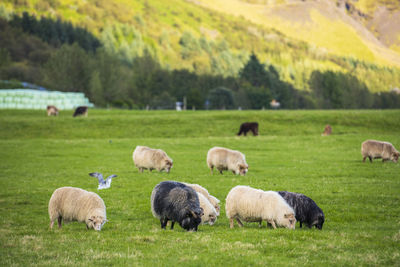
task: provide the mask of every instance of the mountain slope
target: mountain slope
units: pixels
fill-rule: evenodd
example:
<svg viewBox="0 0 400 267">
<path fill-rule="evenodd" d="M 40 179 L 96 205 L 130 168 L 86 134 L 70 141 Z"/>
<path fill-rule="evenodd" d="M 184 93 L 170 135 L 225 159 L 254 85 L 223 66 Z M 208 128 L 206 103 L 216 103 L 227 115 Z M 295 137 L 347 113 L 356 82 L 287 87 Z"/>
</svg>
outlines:
<svg viewBox="0 0 400 267">
<path fill-rule="evenodd" d="M 308 1 L 303 4 L 295 1 L 282 5 L 251 4 L 235 0 L 192 0 L 154 0 L 150 1 L 142 0 L 131 1 L 127 0 L 110 1 L 106 0 L 89 1 L 67 0 L 46 1 L 42 0 L 19 1 L 5 0 L 0 5 L 0 17 L 10 17 L 12 13 L 19 15 L 26 11 L 37 16 L 57 18 L 87 29 L 98 37 L 107 51 L 111 53 L 129 65 L 139 56 L 149 52 L 165 69 L 186 69 L 201 74 L 217 74 L 236 77 L 253 51 L 267 66 L 273 64 L 282 79 L 292 84 L 299 90 L 308 90 L 311 74 L 317 70 L 322 72 L 330 70 L 350 73 L 366 84 L 371 92 L 388 91 L 400 84 L 400 70 L 395 65 L 400 65 L 397 55 L 373 40 L 375 38 L 372 34 L 369 41 L 359 35 L 357 31 L 341 18 L 358 23 L 334 6 L 330 9 L 333 3 L 329 1 Z M 257 1 L 262 4 L 267 1 Z"/>
</svg>

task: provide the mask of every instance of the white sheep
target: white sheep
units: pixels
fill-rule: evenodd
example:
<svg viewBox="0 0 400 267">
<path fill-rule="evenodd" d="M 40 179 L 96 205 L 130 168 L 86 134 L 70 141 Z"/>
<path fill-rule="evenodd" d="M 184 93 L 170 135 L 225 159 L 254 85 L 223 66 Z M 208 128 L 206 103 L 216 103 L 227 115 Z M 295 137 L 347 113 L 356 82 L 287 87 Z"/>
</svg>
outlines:
<svg viewBox="0 0 400 267">
<path fill-rule="evenodd" d="M 55 190 L 50 199 L 48 209 L 50 220 L 50 228 L 52 228 L 56 219 L 57 219 L 59 228 L 62 228 L 62 219 L 65 222 L 76 221 L 81 222 L 85 222 L 88 229 L 92 228 L 98 231 L 100 231 L 103 225 L 107 222 L 106 215 L 106 208 L 102 199 L 96 194 L 79 188 L 69 187 L 62 187 Z"/>
<path fill-rule="evenodd" d="M 207 156 L 207 164 L 210 169 L 212 175 L 214 166 L 222 174 L 222 170 L 227 170 L 231 171 L 235 174 L 245 175 L 248 171 L 248 165 L 246 162 L 244 154 L 238 151 L 220 147 L 213 147 L 208 151 Z"/>
<path fill-rule="evenodd" d="M 241 228 L 243 225 L 241 220 L 248 222 L 259 222 L 261 227 L 262 221 L 265 221 L 275 229 L 277 227 L 284 227 L 292 229 L 295 229 L 296 220 L 294 211 L 278 193 L 273 191 L 265 191 L 252 188 L 248 186 L 240 186 L 240 185 L 231 189 L 226 198 L 226 215 L 230 222 L 230 228 L 234 228 L 234 218 Z"/>
<path fill-rule="evenodd" d="M 173 163 L 172 159 L 161 149 L 152 149 L 148 147 L 144 146 L 137 146 L 133 153 L 133 160 L 135 165 L 141 173 L 144 169 L 148 169 L 150 172 L 154 169 L 160 172 L 164 169 L 168 174 L 172 167 Z"/>
<path fill-rule="evenodd" d="M 197 184 L 195 184 L 183 183 L 185 184 L 193 189 L 197 192 L 203 194 L 213 206 L 215 209 L 218 217 L 220 214 L 220 204 L 219 206 L 220 201 L 215 197 L 209 194 L 208 190 L 205 188 Z"/>
<path fill-rule="evenodd" d="M 200 204 L 200 206 L 203 210 L 203 214 L 201 217 L 201 223 L 204 224 L 209 223 L 207 224 L 212 225 L 216 222 L 217 218 L 217 212 L 213 206 L 209 201 L 202 193 L 196 192 L 198 196 Z"/>
<path fill-rule="evenodd" d="M 367 157 L 368 157 L 371 163 L 373 159 L 378 158 L 382 158 L 382 162 L 384 162 L 390 160 L 397 163 L 398 160 L 400 156 L 400 154 L 391 143 L 387 142 L 372 140 L 367 140 L 362 143 L 361 149 L 361 153 L 363 157 L 363 161 L 364 163 Z"/>
</svg>

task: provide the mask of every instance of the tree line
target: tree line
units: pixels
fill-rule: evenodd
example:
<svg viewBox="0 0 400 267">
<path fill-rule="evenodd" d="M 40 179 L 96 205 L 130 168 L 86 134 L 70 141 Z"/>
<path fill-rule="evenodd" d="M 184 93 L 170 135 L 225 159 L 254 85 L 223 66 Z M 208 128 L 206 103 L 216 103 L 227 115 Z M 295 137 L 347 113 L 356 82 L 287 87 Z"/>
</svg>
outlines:
<svg viewBox="0 0 400 267">
<path fill-rule="evenodd" d="M 161 65 L 148 48 L 128 62 L 121 60 L 120 56 L 109 51 L 91 34 L 85 30 L 57 20 L 45 19 L 37 20 L 28 14 L 24 15 L 20 18 L 14 17 L 11 21 L 0 20 L 0 79 L 25 81 L 43 86 L 52 90 L 80 92 L 84 92 L 96 106 L 101 107 L 168 109 L 175 108 L 175 102 L 187 98 L 187 108 L 206 109 L 255 109 L 270 108 L 270 102 L 274 99 L 281 103 L 281 108 L 290 109 L 307 109 L 376 108 L 400 108 L 400 96 L 394 92 L 376 94 L 370 93 L 368 86 L 350 73 L 330 71 L 313 71 L 308 81 L 310 90 L 300 90 L 282 79 L 274 64 L 262 64 L 255 53 L 252 53 L 237 75 L 201 74 L 185 69 L 170 70 Z M 190 42 L 183 39 L 182 42 Z"/>
</svg>

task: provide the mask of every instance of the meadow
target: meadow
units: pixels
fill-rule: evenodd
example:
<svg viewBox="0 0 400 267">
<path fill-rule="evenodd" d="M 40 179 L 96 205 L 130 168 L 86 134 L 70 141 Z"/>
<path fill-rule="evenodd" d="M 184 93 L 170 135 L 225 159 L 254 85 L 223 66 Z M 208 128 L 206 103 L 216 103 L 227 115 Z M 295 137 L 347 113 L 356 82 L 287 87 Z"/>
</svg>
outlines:
<svg viewBox="0 0 400 267">
<path fill-rule="evenodd" d="M 72 111 L 62 111 L 59 117 L 46 117 L 45 111 L 28 111 L 0 110 L 0 266 L 50 265 L 68 266 L 118 265 L 141 266 L 167 266 L 180 264 L 188 266 L 254 265 L 289 266 L 325 264 L 330 265 L 398 265 L 400 261 L 400 163 L 375 161 L 371 164 L 362 162 L 360 151 L 361 142 L 367 139 L 387 140 L 400 150 L 400 110 L 254 111 L 152 111 L 90 110 L 87 118 L 72 118 Z M 284 190 L 302 193 L 312 198 L 325 212 L 325 222 L 323 230 L 300 228 L 298 222 L 295 230 L 267 228 L 265 222 L 260 229 L 257 223 L 246 223 L 243 228 L 230 229 L 225 213 L 225 198 L 230 189 L 237 185 L 247 185 L 265 190 Z M 176 224 L 174 230 L 161 230 L 159 221 L 152 216 L 150 209 L 150 194 L 155 185 L 164 180 L 174 180 L 200 184 L 221 200 L 221 214 L 214 226 L 201 225 L 198 232 L 186 232 Z M 106 201 L 108 221 L 100 232 L 87 230 L 83 223 L 64 224 L 62 229 L 49 230 L 48 202 L 54 190 L 63 186 L 74 186 L 98 193 Z M 213 146 L 222 146 L 243 151 L 250 169 L 246 176 L 237 176 L 227 172 L 211 175 L 206 165 L 206 152 Z M 140 174 L 133 164 L 132 153 L 137 144 L 164 149 L 175 162 L 170 174 L 144 171 Z M 241 123 L 245 121 L 259 121 L 260 136 L 235 137 Z M 101 172 L 106 176 L 116 174 L 110 189 L 97 190 L 97 181 L 87 174 L 94 171 Z M 331 136 L 321 136 L 324 126 L 329 123 L 334 130 Z"/>
</svg>

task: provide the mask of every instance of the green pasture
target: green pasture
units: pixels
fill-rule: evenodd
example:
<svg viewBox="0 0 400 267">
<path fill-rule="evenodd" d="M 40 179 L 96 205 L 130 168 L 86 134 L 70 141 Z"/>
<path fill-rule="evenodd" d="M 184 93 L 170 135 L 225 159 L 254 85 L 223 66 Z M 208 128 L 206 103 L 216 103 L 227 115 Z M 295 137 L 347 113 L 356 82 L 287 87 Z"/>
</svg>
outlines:
<svg viewBox="0 0 400 267">
<path fill-rule="evenodd" d="M 59 117 L 47 117 L 44 111 L 28 111 L 0 110 L 0 266 L 26 266 L 30 265 L 73 266 L 115 265 L 144 266 L 249 266 L 253 265 L 272 266 L 316 265 L 321 264 L 342 266 L 375 265 L 400 265 L 400 163 L 376 161 L 372 164 L 363 162 L 360 152 L 361 142 L 367 139 L 387 140 L 400 150 L 400 110 L 292 111 L 147 111 L 89 110 L 89 117 L 72 118 L 72 111 L 62 111 Z M 324 210 L 326 220 L 322 231 L 307 228 L 291 230 L 283 229 L 259 228 L 257 223 L 248 223 L 242 228 L 230 229 L 224 208 L 226 195 L 235 185 L 246 185 L 266 190 L 284 190 L 303 193 L 313 199 Z M 150 209 L 150 195 L 154 186 L 162 180 L 173 180 L 200 184 L 221 201 L 221 214 L 214 226 L 201 225 L 198 232 L 186 232 L 177 225 L 174 230 L 161 230 L 159 221 L 153 218 Z M 53 190 L 63 186 L 74 186 L 98 193 L 106 201 L 108 221 L 101 232 L 87 230 L 83 223 L 71 223 L 50 231 L 47 205 Z M 206 153 L 212 146 L 224 146 L 244 152 L 250 171 L 243 177 L 228 173 L 211 175 L 206 165 Z M 137 144 L 164 149 L 175 162 L 170 174 L 144 171 L 141 175 L 133 165 L 132 152 Z M 236 137 L 240 123 L 246 121 L 259 121 L 260 136 Z M 94 171 L 101 172 L 105 175 L 116 174 L 110 189 L 97 191 L 97 180 L 87 174 Z M 326 123 L 333 127 L 333 135 L 325 137 L 320 135 Z"/>
</svg>

